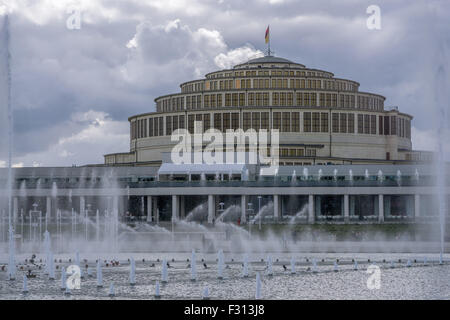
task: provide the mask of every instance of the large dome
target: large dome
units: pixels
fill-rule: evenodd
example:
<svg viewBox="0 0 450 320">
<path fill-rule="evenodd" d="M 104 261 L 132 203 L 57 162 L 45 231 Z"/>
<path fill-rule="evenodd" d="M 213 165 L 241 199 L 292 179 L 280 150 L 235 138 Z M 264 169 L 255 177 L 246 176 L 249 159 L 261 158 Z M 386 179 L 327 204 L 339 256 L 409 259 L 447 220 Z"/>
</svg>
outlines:
<svg viewBox="0 0 450 320">
<path fill-rule="evenodd" d="M 304 65 L 296 63 L 284 58 L 272 56 L 263 56 L 265 57 L 260 57 L 248 60 L 247 62 L 240 64 L 239 64 L 234 67 L 241 67 L 250 64 L 295 64 L 295 65 L 304 67 Z"/>
</svg>

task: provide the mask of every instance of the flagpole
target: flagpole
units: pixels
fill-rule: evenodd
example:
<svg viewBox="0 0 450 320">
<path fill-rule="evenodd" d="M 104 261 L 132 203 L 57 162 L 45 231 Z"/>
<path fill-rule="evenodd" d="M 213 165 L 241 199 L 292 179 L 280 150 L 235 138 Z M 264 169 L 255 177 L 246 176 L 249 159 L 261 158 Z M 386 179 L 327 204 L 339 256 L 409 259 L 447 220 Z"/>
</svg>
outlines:
<svg viewBox="0 0 450 320">
<path fill-rule="evenodd" d="M 270 37 L 271 39 L 270 34 L 270 25 L 268 26 L 269 30 L 269 34 L 268 37 L 269 35 L 268 48 L 268 56 L 272 55 L 271 54 L 270 47 Z"/>
</svg>

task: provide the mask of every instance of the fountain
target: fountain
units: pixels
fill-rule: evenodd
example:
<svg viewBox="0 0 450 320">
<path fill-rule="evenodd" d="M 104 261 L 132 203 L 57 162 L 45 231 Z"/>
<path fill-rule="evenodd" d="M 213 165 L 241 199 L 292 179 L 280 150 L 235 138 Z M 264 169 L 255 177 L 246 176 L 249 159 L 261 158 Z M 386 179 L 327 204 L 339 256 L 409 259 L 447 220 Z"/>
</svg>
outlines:
<svg viewBox="0 0 450 320">
<path fill-rule="evenodd" d="M 191 265 L 190 263 L 191 271 L 191 281 L 196 281 L 197 277 L 196 264 L 196 258 L 195 251 L 193 248 L 191 256 Z"/>
<path fill-rule="evenodd" d="M 269 255 L 267 258 L 266 275 L 269 276 L 273 276 L 273 266 L 272 257 Z"/>
<path fill-rule="evenodd" d="M 255 299 L 257 300 L 261 299 L 261 283 L 260 274 L 258 271 L 256 274 L 256 282 Z"/>
<path fill-rule="evenodd" d="M 8 266 L 7 271 L 9 280 L 15 280 L 16 276 L 16 270 L 15 253 L 14 234 L 12 226 L 10 224 L 9 231 L 9 242 L 8 240 L 9 248 L 9 253 Z"/>
<path fill-rule="evenodd" d="M 8 202 L 8 229 L 9 235 L 8 239 L 9 243 L 8 249 L 9 253 L 8 266 L 8 277 L 10 280 L 14 280 L 16 275 L 15 254 L 14 231 L 12 223 L 12 192 L 13 184 L 12 161 L 13 133 L 13 116 L 11 100 L 11 67 L 10 62 L 11 58 L 10 51 L 9 16 L 4 15 L 3 36 L 1 40 L 2 44 L 0 48 L 4 48 L 1 53 L 3 55 L 0 59 L 0 63 L 3 64 L 0 69 L 5 70 L 0 75 L 0 101 L 0 106 L 6 106 L 7 111 L 8 153 L 8 160 L 7 167 L 8 173 L 6 194 Z"/>
<path fill-rule="evenodd" d="M 406 265 L 406 267 L 411 267 L 412 265 L 411 261 L 412 260 L 408 259 Z"/>
<path fill-rule="evenodd" d="M 218 279 L 223 279 L 224 263 L 224 258 L 223 251 L 221 248 L 218 252 L 218 262 L 217 266 L 218 270 Z"/>
<path fill-rule="evenodd" d="M 396 180 L 399 186 L 401 183 L 401 181 L 402 175 L 400 170 L 397 170 L 396 176 Z"/>
<path fill-rule="evenodd" d="M 66 272 L 64 267 L 62 267 L 61 272 L 61 287 L 60 287 L 63 292 L 64 289 L 65 291 L 67 286 L 66 281 Z"/>
<path fill-rule="evenodd" d="M 334 272 L 338 272 L 339 270 L 337 261 L 334 261 L 334 265 L 333 270 Z"/>
<path fill-rule="evenodd" d="M 69 287 L 67 285 L 65 289 L 64 295 L 71 295 L 71 291 Z"/>
<path fill-rule="evenodd" d="M 245 254 L 243 260 L 243 264 L 242 277 L 247 278 L 249 276 L 248 261 L 248 254 Z"/>
<path fill-rule="evenodd" d="M 297 179 L 297 177 L 296 170 L 294 169 L 292 174 L 291 181 L 294 185 L 295 184 Z"/>
<path fill-rule="evenodd" d="M 336 181 L 337 181 L 337 175 L 338 171 L 339 170 L 335 169 L 333 171 L 333 180 Z"/>
<path fill-rule="evenodd" d="M 100 220 L 99 211 L 97 208 L 96 215 L 96 240 L 98 244 L 100 241 Z"/>
<path fill-rule="evenodd" d="M 290 224 L 294 224 L 297 219 L 301 217 L 306 217 L 308 212 L 308 204 L 305 204 L 301 209 L 300 211 L 295 214 L 295 215 L 290 218 L 289 223 Z"/>
<path fill-rule="evenodd" d="M 50 233 L 46 230 L 44 234 L 44 250 L 46 258 L 46 260 L 45 273 L 48 274 L 50 273 L 51 255 L 51 248 L 50 237 Z"/>
<path fill-rule="evenodd" d="M 319 169 L 318 172 L 317 180 L 320 181 L 321 181 L 323 174 L 323 170 L 321 169 Z"/>
<path fill-rule="evenodd" d="M 312 262 L 312 271 L 313 273 L 317 273 L 318 272 L 317 267 L 317 263 L 315 259 L 313 259 Z"/>
<path fill-rule="evenodd" d="M 102 272 L 101 264 L 100 259 L 98 259 L 97 264 L 97 268 L 96 272 L 97 278 L 97 288 L 99 288 L 103 287 Z"/>
<path fill-rule="evenodd" d="M 355 271 L 358 270 L 358 264 L 356 260 L 355 259 L 353 268 Z"/>
<path fill-rule="evenodd" d="M 115 297 L 115 292 L 114 283 L 112 283 L 110 284 L 109 293 L 109 297 Z"/>
<path fill-rule="evenodd" d="M 296 273 L 295 264 L 296 264 L 295 259 L 293 256 L 291 259 L 290 265 L 291 263 L 291 274 L 295 274 Z"/>
<path fill-rule="evenodd" d="M 53 255 L 50 251 L 50 257 L 49 274 L 49 280 L 55 280 L 55 267 L 54 262 Z"/>
<path fill-rule="evenodd" d="M 369 176 L 370 178 L 369 173 L 368 169 L 365 169 L 365 175 L 364 173 L 365 180 L 369 180 Z"/>
<path fill-rule="evenodd" d="M 377 175 L 378 179 L 378 180 L 380 183 L 384 180 L 383 173 L 381 170 L 379 170 Z"/>
<path fill-rule="evenodd" d="M 28 292 L 27 280 L 27 276 L 25 275 L 23 275 L 23 286 L 22 293 L 24 294 L 28 294 L 29 290 Z"/>
<path fill-rule="evenodd" d="M 155 288 L 155 293 L 154 297 L 157 299 L 159 299 L 161 297 L 160 292 L 160 285 L 159 281 L 156 281 Z"/>
<path fill-rule="evenodd" d="M 303 168 L 303 178 L 306 182 L 308 179 L 309 175 L 308 168 L 304 167 L 306 168 Z"/>
<path fill-rule="evenodd" d="M 133 257 L 130 260 L 130 270 L 129 281 L 131 286 L 134 286 L 136 284 L 135 271 L 135 261 Z"/>
<path fill-rule="evenodd" d="M 349 181 L 351 181 L 352 183 L 353 179 L 353 172 L 351 168 L 349 171 Z"/>
<path fill-rule="evenodd" d="M 162 263 L 161 280 L 162 283 L 167 283 L 168 281 L 168 274 L 167 265 L 167 261 L 164 259 Z"/>
<path fill-rule="evenodd" d="M 202 295 L 202 299 L 204 300 L 208 300 L 209 298 L 209 288 L 207 287 L 206 286 L 203 290 Z"/>
</svg>

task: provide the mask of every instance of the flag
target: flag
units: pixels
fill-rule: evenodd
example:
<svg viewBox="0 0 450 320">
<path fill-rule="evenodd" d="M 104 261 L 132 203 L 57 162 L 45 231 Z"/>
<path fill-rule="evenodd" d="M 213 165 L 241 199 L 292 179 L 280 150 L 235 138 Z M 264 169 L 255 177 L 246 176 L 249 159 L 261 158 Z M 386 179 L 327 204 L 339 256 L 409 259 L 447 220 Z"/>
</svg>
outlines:
<svg viewBox="0 0 450 320">
<path fill-rule="evenodd" d="M 267 44 L 269 41 L 269 26 L 268 26 L 265 33 L 265 43 Z"/>
</svg>

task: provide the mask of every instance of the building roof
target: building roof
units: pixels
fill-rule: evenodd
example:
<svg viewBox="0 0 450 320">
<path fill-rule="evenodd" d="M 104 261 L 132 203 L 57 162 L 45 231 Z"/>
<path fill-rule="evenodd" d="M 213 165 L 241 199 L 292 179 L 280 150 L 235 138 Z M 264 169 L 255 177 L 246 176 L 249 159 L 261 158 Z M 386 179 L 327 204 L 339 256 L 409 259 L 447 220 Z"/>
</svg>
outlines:
<svg viewBox="0 0 450 320">
<path fill-rule="evenodd" d="M 247 62 L 236 65 L 235 67 L 250 64 L 262 64 L 275 63 L 292 64 L 299 65 L 304 67 L 305 66 L 297 63 L 296 63 L 284 58 L 272 56 L 263 56 L 265 57 L 260 57 L 248 60 Z"/>
<path fill-rule="evenodd" d="M 253 64 L 266 63 L 293 63 L 293 62 L 284 58 L 271 56 L 263 56 L 265 57 L 261 57 L 249 60 L 247 63 Z"/>
<path fill-rule="evenodd" d="M 246 169 L 245 164 L 183 164 L 163 163 L 158 171 L 158 175 L 175 174 L 203 174 L 201 173 L 210 174 L 230 174 L 228 173 L 237 174 L 242 174 Z"/>
</svg>

